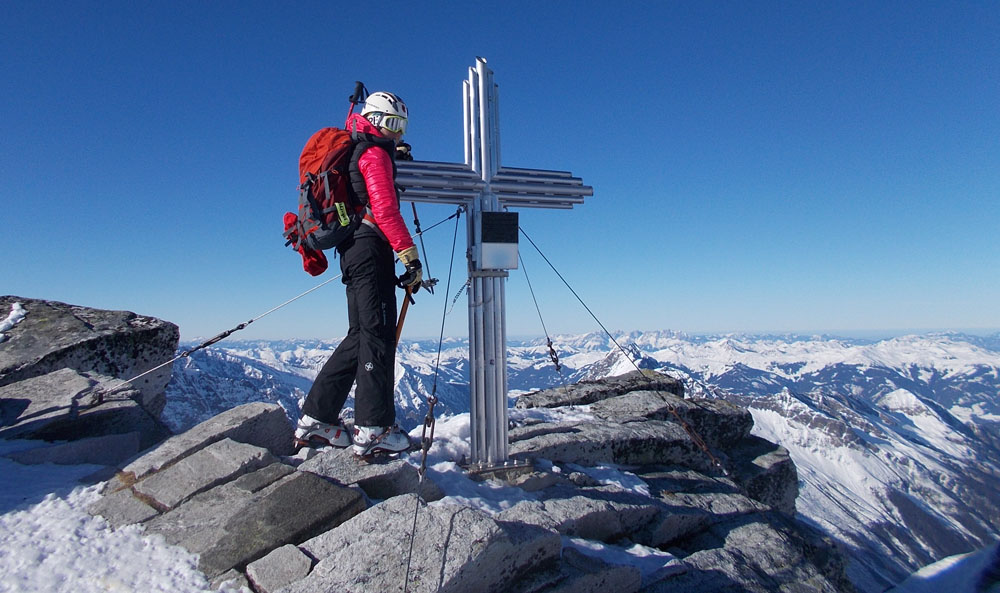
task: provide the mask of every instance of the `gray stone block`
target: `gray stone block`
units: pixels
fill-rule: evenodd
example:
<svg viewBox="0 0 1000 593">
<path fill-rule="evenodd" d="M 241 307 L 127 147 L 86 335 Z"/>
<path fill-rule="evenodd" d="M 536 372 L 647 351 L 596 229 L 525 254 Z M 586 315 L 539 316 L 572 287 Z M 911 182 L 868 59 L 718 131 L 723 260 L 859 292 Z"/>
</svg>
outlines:
<svg viewBox="0 0 1000 593">
<path fill-rule="evenodd" d="M 261 490 L 252 493 L 231 483 L 227 483 L 197 495 L 178 507 L 147 522 L 147 532 L 162 534 L 166 541 L 199 555 L 199 567 L 210 579 L 235 567 L 240 570 L 284 544 L 297 544 L 338 525 L 364 510 L 365 504 L 358 492 L 305 472 L 294 472 Z"/>
<path fill-rule="evenodd" d="M 29 465 L 47 463 L 66 465 L 88 464 L 113 466 L 134 456 L 139 451 L 140 435 L 137 431 L 128 433 L 109 435 L 87 438 L 51 446 L 19 451 L 4 455 L 21 464 Z"/>
<path fill-rule="evenodd" d="M 101 499 L 89 506 L 87 510 L 90 514 L 104 517 L 112 527 L 117 528 L 127 525 L 144 522 L 158 515 L 158 511 L 135 496 L 131 489 L 125 488 L 105 495 Z"/>
<path fill-rule="evenodd" d="M 162 535 L 169 544 L 182 546 L 190 552 L 197 554 L 209 549 L 227 536 L 225 526 L 231 520 L 237 517 L 256 500 L 255 494 L 236 488 L 231 483 L 219 486 L 197 495 L 182 505 L 148 521 L 146 527 L 148 533 Z"/>
<path fill-rule="evenodd" d="M 477 591 L 501 591 L 510 583 L 527 574 L 557 562 L 561 546 L 559 534 L 536 527 L 496 521 L 481 511 L 456 505 L 426 505 L 414 495 L 403 495 L 386 500 L 342 525 L 300 545 L 305 552 L 320 560 L 309 576 L 283 589 L 281 593 L 312 593 L 317 590 L 376 591 L 398 591 L 405 579 L 408 559 L 410 580 L 407 588 L 415 593 L 437 591 L 443 593 Z M 415 534 L 419 537 L 409 552 L 415 505 L 419 505 Z"/>
<path fill-rule="evenodd" d="M 249 564 L 246 570 L 247 577 L 257 593 L 273 593 L 282 587 L 304 578 L 309 574 L 313 563 L 312 559 L 292 544 L 288 544 L 274 550 L 266 556 Z"/>
<path fill-rule="evenodd" d="M 642 583 L 641 571 L 634 567 L 610 564 L 596 557 L 583 554 L 571 548 L 565 548 L 562 553 L 562 563 L 561 570 L 563 577 L 557 585 L 546 593 L 606 593 L 611 590 L 617 593 L 634 593 L 640 590 Z"/>
<path fill-rule="evenodd" d="M 280 462 L 276 462 L 264 468 L 242 476 L 236 479 L 233 483 L 233 487 L 252 493 L 258 492 L 266 487 L 282 478 L 295 472 L 295 468 Z"/>
<path fill-rule="evenodd" d="M 691 493 L 659 494 L 660 501 L 667 504 L 669 508 L 699 509 L 720 520 L 735 516 L 766 512 L 770 509 L 765 505 L 740 493 L 730 493 L 717 492 L 713 493 Z"/>
<path fill-rule="evenodd" d="M 677 506 L 666 508 L 652 521 L 643 534 L 637 536 L 634 540 L 652 547 L 659 547 L 666 546 L 680 539 L 702 530 L 713 522 L 713 517 L 707 512 L 698 508 Z"/>
<path fill-rule="evenodd" d="M 121 472 L 117 472 L 106 479 L 105 483 L 101 486 L 100 494 L 105 495 L 112 493 L 125 488 L 129 488 L 135 481 L 131 479 L 131 475 L 122 474 Z"/>
<path fill-rule="evenodd" d="M 558 474 L 548 471 L 541 471 L 533 470 L 523 473 L 518 473 L 511 476 L 505 481 L 508 485 L 515 486 L 527 492 L 536 492 L 567 480 Z"/>
<path fill-rule="evenodd" d="M 136 483 L 132 488 L 139 494 L 145 497 L 156 507 L 164 511 L 173 508 L 194 495 L 253 471 L 270 465 L 277 460 L 267 449 L 233 441 L 225 438 Z"/>
<path fill-rule="evenodd" d="M 123 470 L 138 479 L 156 471 L 224 438 L 265 448 L 275 455 L 289 455 L 292 449 L 293 429 L 280 405 L 256 402 L 236 407 L 210 419 L 181 434 L 171 437 L 148 453 L 128 464 Z"/>
<path fill-rule="evenodd" d="M 591 407 L 591 414 L 600 419 L 622 423 L 649 420 L 660 420 L 687 424 L 711 449 L 725 449 L 736 444 L 748 435 L 753 426 L 753 420 L 749 410 L 723 400 L 703 399 L 684 399 L 668 392 L 643 390 L 630 392 L 594 403 Z"/>
<path fill-rule="evenodd" d="M 542 458 L 561 463 L 573 463 L 592 466 L 603 464 L 641 465 L 649 464 L 682 465 L 708 471 L 714 466 L 705 451 L 695 445 L 685 430 L 674 423 L 651 420 L 621 424 L 607 421 L 544 423 L 510 431 L 510 453 L 512 457 Z"/>
<path fill-rule="evenodd" d="M 404 494 L 416 493 L 419 481 L 419 475 L 416 467 L 404 460 L 398 459 L 375 463 L 368 463 L 357 458 L 350 448 L 340 449 L 329 449 L 299 465 L 298 469 L 326 477 L 346 486 L 356 484 L 372 499 L 381 500 Z M 443 498 L 445 493 L 426 475 L 420 487 L 420 493 L 424 500 L 430 502 Z"/>
<path fill-rule="evenodd" d="M 659 510 L 655 504 L 635 504 L 578 495 L 574 497 L 522 502 L 496 515 L 497 520 L 530 524 L 556 531 L 563 535 L 607 542 L 612 542 L 645 529 L 650 521 L 657 517 Z"/>
<path fill-rule="evenodd" d="M 730 456 L 737 460 L 732 474 L 734 480 L 742 486 L 750 497 L 790 516 L 794 515 L 796 511 L 795 502 L 798 495 L 798 480 L 797 469 L 785 448 L 758 437 L 748 436 Z"/>
<path fill-rule="evenodd" d="M 684 558 L 684 563 L 693 568 L 685 573 L 667 578 L 647 588 L 650 593 L 699 593 L 705 591 L 739 591 L 749 593 L 838 593 L 845 590 L 827 578 L 807 556 L 810 544 L 787 528 L 777 515 L 752 515 L 713 525 L 709 530 L 685 541 L 685 548 L 696 550 Z"/>
<path fill-rule="evenodd" d="M 674 469 L 662 471 L 648 471 L 638 475 L 649 487 L 651 496 L 660 503 L 662 509 L 658 516 L 650 522 L 647 531 L 636 536 L 635 541 L 655 547 L 661 547 L 709 528 L 713 524 L 729 520 L 737 516 L 763 513 L 769 510 L 767 506 L 746 496 L 742 488 L 729 478 L 706 476 L 691 470 Z"/>
<path fill-rule="evenodd" d="M 242 591 L 244 587 L 250 591 L 250 584 L 246 576 L 242 573 L 236 570 L 229 570 L 211 580 L 210 587 L 213 590 L 221 590 L 224 585 L 228 587 L 226 590 L 231 591 L 237 590 Z"/>
<path fill-rule="evenodd" d="M 52 441 L 71 441 L 107 435 L 137 432 L 141 435 L 140 447 L 148 447 L 163 439 L 167 434 L 165 427 L 148 414 L 133 398 L 139 392 L 129 389 L 116 391 L 99 404 L 94 403 L 93 395 L 100 390 L 116 389 L 127 384 L 112 378 L 94 374 L 83 374 L 71 369 L 62 369 L 0 387 L 0 398 L 5 409 L 5 425 L 0 430 L 0 438 L 12 439 L 16 438 Z"/>
<path fill-rule="evenodd" d="M 31 436 L 33 430 L 37 430 L 54 421 L 69 415 L 71 410 L 77 412 L 89 402 L 84 401 L 96 385 L 95 381 L 71 369 L 60 369 L 39 377 L 33 378 L 9 385 L 0 386 L 0 399 L 3 403 L 4 415 L 4 426 L 0 431 L 0 438 L 23 438 Z"/>
<path fill-rule="evenodd" d="M 678 379 L 653 371 L 648 370 L 641 372 L 635 371 L 622 375 L 594 381 L 582 381 L 577 384 L 535 392 L 518 397 L 515 404 L 516 408 L 555 407 L 591 404 L 612 397 L 639 390 L 663 391 L 682 398 L 684 394 L 683 385 Z"/>
</svg>

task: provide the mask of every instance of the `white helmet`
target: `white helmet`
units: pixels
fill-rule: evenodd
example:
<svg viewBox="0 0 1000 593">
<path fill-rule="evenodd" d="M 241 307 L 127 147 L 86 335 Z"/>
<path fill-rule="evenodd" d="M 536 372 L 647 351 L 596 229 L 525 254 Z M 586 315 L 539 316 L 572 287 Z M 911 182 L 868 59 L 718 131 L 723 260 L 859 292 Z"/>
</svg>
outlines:
<svg viewBox="0 0 1000 593">
<path fill-rule="evenodd" d="M 402 99 L 391 93 L 380 91 L 369 95 L 360 114 L 365 117 L 375 126 L 379 128 L 385 128 L 393 132 L 405 133 L 408 115 L 407 108 Z"/>
</svg>

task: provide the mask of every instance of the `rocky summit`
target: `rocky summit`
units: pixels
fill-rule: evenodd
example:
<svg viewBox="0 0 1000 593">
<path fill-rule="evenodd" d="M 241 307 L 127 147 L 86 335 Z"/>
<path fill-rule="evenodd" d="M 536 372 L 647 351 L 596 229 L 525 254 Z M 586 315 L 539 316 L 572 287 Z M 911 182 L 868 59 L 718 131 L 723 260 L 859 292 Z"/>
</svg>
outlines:
<svg viewBox="0 0 1000 593">
<path fill-rule="evenodd" d="M 565 393 L 554 388 L 541 394 L 551 401 L 540 403 L 537 396 L 519 398 L 535 390 L 580 382 L 575 389 L 608 395 L 585 381 L 621 375 L 642 367 L 672 377 L 665 385 L 623 386 L 621 392 L 651 390 L 682 394 L 706 408 L 723 399 L 753 414 L 752 434 L 783 446 L 794 461 L 799 476 L 796 515 L 836 540 L 848 554 L 848 576 L 860 592 L 881 593 L 930 563 L 992 546 L 1000 526 L 1000 357 L 1000 335 L 978 336 L 948 332 L 874 339 L 815 336 L 732 335 L 694 336 L 668 331 L 640 331 L 613 335 L 595 334 L 552 336 L 562 367 L 555 369 L 545 340 L 508 341 L 508 379 L 512 401 L 521 401 L 509 413 L 517 421 L 541 418 L 566 421 L 568 411 L 588 407 L 590 420 L 600 422 L 600 406 L 577 393 L 577 405 L 559 404 Z M 338 341 L 334 340 L 231 341 L 199 352 L 175 365 L 163 418 L 177 433 L 234 406 L 257 400 L 281 404 L 291 415 Z M 467 372 L 468 342 L 446 339 L 437 368 L 437 341 L 403 341 L 397 353 L 396 418 L 405 429 L 419 427 L 427 410 L 426 398 L 439 367 L 436 414 L 454 418 L 470 411 Z M 660 420 L 673 415 L 666 409 L 651 418 Z M 630 409 L 617 404 L 620 422 Z M 449 450 L 445 440 L 434 451 Z"/>
<path fill-rule="evenodd" d="M 794 519 L 796 470 L 782 448 L 749 435 L 749 413 L 729 403 L 686 400 L 666 391 L 640 389 L 646 377 L 634 375 L 562 388 L 557 400 L 542 391 L 525 402 L 558 401 L 560 406 L 589 405 L 593 420 L 524 423 L 511 431 L 512 470 L 470 470 L 481 479 L 523 489 L 521 501 L 493 513 L 446 495 L 431 473 L 421 480 L 412 457 L 365 464 L 349 450 L 328 449 L 290 456 L 292 429 L 279 405 L 260 403 L 241 405 L 171 438 L 128 463 L 104 487 L 102 499 L 89 509 L 118 527 L 137 523 L 198 555 L 200 569 L 218 584 L 235 579 L 258 592 L 369 591 L 474 591 L 516 592 L 605 591 L 610 585 L 621 591 L 849 591 L 842 556 L 831 542 Z M 654 572 L 588 555 L 580 541 L 599 546 L 644 546 L 670 559 Z M 647 493 L 608 484 L 587 476 L 587 466 L 624 466 L 649 487 Z"/>
<path fill-rule="evenodd" d="M 198 556 L 199 568 L 218 586 L 235 581 L 258 593 L 332 591 L 478 591 L 522 593 L 607 591 L 626 592 L 849 592 L 844 557 L 832 541 L 794 518 L 798 479 L 794 465 L 784 448 L 749 434 L 754 422 L 746 409 L 725 401 L 684 398 L 681 385 L 666 375 L 645 371 L 523 395 L 517 405 L 538 414 L 511 414 L 519 420 L 510 433 L 512 465 L 502 468 L 468 468 L 463 479 L 484 492 L 517 492 L 495 508 L 476 506 L 468 496 L 451 495 L 438 470 L 419 476 L 420 454 L 364 464 L 347 449 L 305 450 L 293 456 L 291 424 L 280 405 L 259 402 L 236 406 L 166 440 L 157 417 L 141 404 L 148 394 L 121 379 L 170 355 L 157 349 L 175 327 L 130 314 L 100 315 L 94 311 L 20 299 L 27 313 L 0 346 L 5 371 L 0 389 L 1 437 L 59 440 L 61 446 L 18 452 L 20 462 L 102 463 L 102 497 L 88 509 L 117 528 L 137 524 Z M 77 347 L 104 355 L 46 354 L 37 336 L 50 322 L 75 329 Z M 658 560 L 653 569 L 635 562 L 636 554 L 612 554 L 613 550 L 641 550 Z M 630 476 L 640 488 L 594 477 L 602 470 Z M 49 339 L 53 352 L 72 348 L 73 339 Z M 114 397 L 92 397 L 96 390 L 113 392 Z M 57 358 L 75 363 L 58 368 Z M 143 358 L 129 366 L 129 355 Z"/>
</svg>

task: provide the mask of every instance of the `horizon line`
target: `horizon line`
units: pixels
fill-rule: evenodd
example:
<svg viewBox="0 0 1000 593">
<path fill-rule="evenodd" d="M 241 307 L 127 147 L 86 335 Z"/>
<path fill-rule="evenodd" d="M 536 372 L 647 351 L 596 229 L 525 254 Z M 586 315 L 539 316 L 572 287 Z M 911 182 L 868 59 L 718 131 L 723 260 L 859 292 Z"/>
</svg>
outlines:
<svg viewBox="0 0 1000 593">
<path fill-rule="evenodd" d="M 991 337 L 1000 334 L 1000 327 L 988 327 L 986 328 L 927 328 L 881 329 L 773 330 L 741 330 L 693 331 L 666 329 L 655 329 L 612 330 L 612 335 L 616 336 L 634 333 L 648 333 L 661 332 L 694 337 L 721 337 L 736 336 L 759 337 L 804 337 L 862 339 L 888 339 L 909 336 L 925 336 L 939 334 L 958 334 L 979 337 Z M 289 341 L 340 341 L 344 336 L 334 337 L 252 337 L 248 338 L 232 337 L 219 342 L 244 342 L 261 341 L 266 342 Z M 547 338 L 545 334 L 516 334 L 507 336 L 508 341 L 514 340 L 523 341 Z M 577 333 L 567 332 L 552 334 L 548 337 L 575 337 L 593 334 L 606 334 L 598 330 Z M 416 336 L 411 338 L 402 338 L 401 342 L 421 342 L 431 340 L 437 340 L 439 336 Z M 209 339 L 208 335 L 189 338 L 182 338 L 179 343 L 196 343 Z M 443 340 L 468 340 L 468 335 L 444 336 Z"/>
</svg>

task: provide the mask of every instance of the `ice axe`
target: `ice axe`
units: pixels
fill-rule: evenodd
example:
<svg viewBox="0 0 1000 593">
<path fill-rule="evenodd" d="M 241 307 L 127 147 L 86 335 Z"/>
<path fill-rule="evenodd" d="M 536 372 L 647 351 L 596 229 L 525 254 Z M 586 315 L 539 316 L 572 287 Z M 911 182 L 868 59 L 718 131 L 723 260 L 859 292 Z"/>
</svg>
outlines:
<svg viewBox="0 0 1000 593">
<path fill-rule="evenodd" d="M 396 338 L 396 345 L 398 346 L 405 318 L 410 304 L 415 302 L 412 296 L 412 288 L 407 285 L 403 304 L 400 311 L 397 323 L 395 338 Z"/>
</svg>

